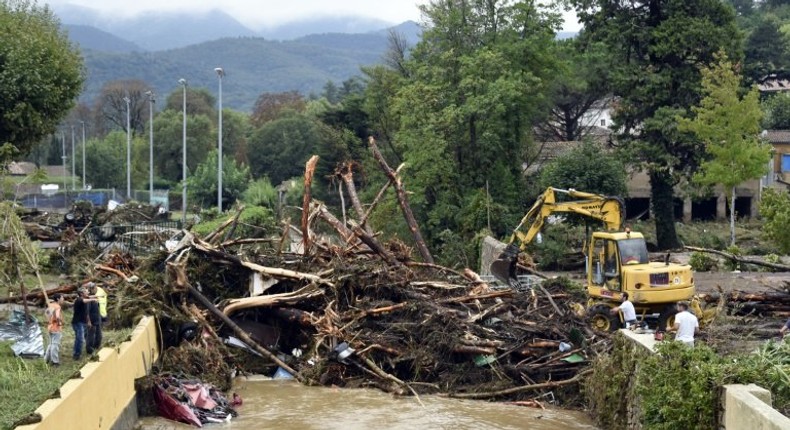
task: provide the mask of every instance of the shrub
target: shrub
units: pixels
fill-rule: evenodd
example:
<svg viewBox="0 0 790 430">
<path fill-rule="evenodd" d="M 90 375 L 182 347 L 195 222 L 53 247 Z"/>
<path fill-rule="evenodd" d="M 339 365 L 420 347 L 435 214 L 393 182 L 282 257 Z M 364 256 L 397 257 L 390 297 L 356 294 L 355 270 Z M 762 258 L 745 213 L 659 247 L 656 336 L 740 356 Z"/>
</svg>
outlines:
<svg viewBox="0 0 790 430">
<path fill-rule="evenodd" d="M 694 271 L 700 272 L 704 272 L 715 271 L 718 267 L 718 260 L 715 258 L 705 253 L 701 252 L 693 252 L 690 257 L 689 263 Z"/>
<path fill-rule="evenodd" d="M 764 234 L 779 247 L 781 253 L 790 253 L 790 231 L 787 227 L 790 222 L 790 195 L 786 192 L 767 188 L 764 193 L 760 202 L 760 214 L 764 218 L 765 222 L 763 229 Z"/>
<path fill-rule="evenodd" d="M 242 201 L 250 205 L 268 207 L 274 209 L 276 208 L 278 199 L 278 193 L 275 187 L 271 183 L 268 177 L 264 177 L 251 182 L 246 190 L 242 193 Z"/>
<path fill-rule="evenodd" d="M 726 270 L 731 271 L 737 270 L 741 270 L 741 265 L 735 261 L 731 259 L 726 259 L 723 263 Z M 725 251 L 735 256 L 742 256 L 742 250 L 736 245 L 732 245 L 728 247 Z"/>
<path fill-rule="evenodd" d="M 664 342 L 657 347 L 657 353 L 645 360 L 638 373 L 638 392 L 641 396 L 644 415 L 642 423 L 645 430 L 658 429 L 700 429 L 717 428 L 717 417 L 720 388 L 726 384 L 742 384 L 755 383 L 771 391 L 776 409 L 786 414 L 790 405 L 790 338 L 780 342 L 766 342 L 754 353 L 730 357 L 721 357 L 705 345 L 698 345 L 693 348 L 687 348 L 679 342 Z"/>
<path fill-rule="evenodd" d="M 712 350 L 703 344 L 690 349 L 679 342 L 665 342 L 658 345 L 656 353 L 644 360 L 637 376 L 637 391 L 642 400 L 643 416 L 642 422 L 644 430 L 707 429 L 717 428 L 718 389 L 724 382 L 725 369 L 722 365 L 722 359 Z"/>
<path fill-rule="evenodd" d="M 237 226 L 233 231 L 232 237 L 255 238 L 263 237 L 275 230 L 275 219 L 271 210 L 264 207 L 252 206 L 254 207 L 247 207 L 240 215 Z M 204 237 L 214 231 L 223 223 L 235 215 L 232 213 L 228 213 L 207 221 L 203 221 L 193 226 L 191 231 L 199 236 Z"/>
</svg>

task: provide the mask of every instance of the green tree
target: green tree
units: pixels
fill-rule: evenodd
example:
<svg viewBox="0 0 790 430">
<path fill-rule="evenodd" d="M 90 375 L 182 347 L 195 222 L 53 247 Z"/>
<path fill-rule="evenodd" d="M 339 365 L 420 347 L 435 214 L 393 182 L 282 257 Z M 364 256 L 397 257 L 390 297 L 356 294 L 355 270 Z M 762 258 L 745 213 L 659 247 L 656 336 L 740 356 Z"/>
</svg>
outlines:
<svg viewBox="0 0 790 430">
<path fill-rule="evenodd" d="M 537 123 L 536 128 L 540 139 L 546 141 L 575 141 L 582 140 L 596 124 L 585 122 L 585 117 L 598 102 L 602 102 L 609 93 L 609 88 L 606 70 L 608 66 L 608 59 L 605 47 L 599 43 L 585 43 L 575 38 L 557 42 L 557 55 L 561 62 L 558 79 L 554 80 L 551 92 L 551 108 L 546 119 Z"/>
<path fill-rule="evenodd" d="M 679 247 L 673 210 L 674 187 L 681 179 L 689 177 L 696 168 L 704 152 L 700 144 L 677 129 L 677 116 L 698 103 L 701 97 L 700 67 L 714 63 L 714 54 L 723 49 L 731 59 L 739 59 L 741 40 L 733 9 L 719 0 L 649 0 L 625 2 L 614 0 L 572 0 L 580 20 L 586 27 L 581 36 L 590 41 L 602 42 L 609 50 L 612 58 L 608 69 L 612 92 L 619 102 L 613 117 L 618 134 L 618 140 L 632 160 L 649 175 L 658 248 L 666 249 Z"/>
<path fill-rule="evenodd" d="M 766 188 L 760 201 L 760 215 L 765 221 L 763 231 L 766 236 L 775 243 L 781 252 L 785 254 L 790 253 L 790 231 L 787 227 L 790 223 L 790 194 L 784 191 L 768 188 Z"/>
<path fill-rule="evenodd" d="M 86 142 L 86 182 L 96 188 L 120 188 L 125 189 L 126 179 L 126 149 L 127 137 L 125 132 L 115 131 L 100 139 L 91 139 Z"/>
<path fill-rule="evenodd" d="M 780 93 L 768 98 L 763 104 L 764 117 L 763 124 L 764 128 L 769 129 L 790 129 L 790 93 Z"/>
<path fill-rule="evenodd" d="M 212 149 L 202 163 L 198 165 L 194 173 L 187 178 L 187 188 L 190 201 L 205 207 L 214 207 L 217 201 L 218 159 L 218 153 L 217 149 Z M 249 168 L 235 162 L 234 158 L 223 156 L 223 208 L 231 207 L 248 187 L 250 176 Z"/>
<path fill-rule="evenodd" d="M 182 112 L 167 109 L 154 118 L 155 154 L 155 170 L 160 177 L 174 183 L 182 180 L 183 126 Z M 210 119 L 204 115 L 187 115 L 187 165 L 188 171 L 194 171 L 198 164 L 203 162 L 209 150 L 217 145 L 216 135 Z"/>
<path fill-rule="evenodd" d="M 322 138 L 316 125 L 312 119 L 302 115 L 294 115 L 267 123 L 252 134 L 249 144 L 249 157 L 253 178 L 268 176 L 274 184 L 278 184 L 282 181 L 303 174 L 305 162 L 315 153 L 317 143 Z"/>
<path fill-rule="evenodd" d="M 680 118 L 680 129 L 691 131 L 703 142 L 710 157 L 702 163 L 700 171 L 694 175 L 694 180 L 704 185 L 722 185 L 730 202 L 730 228 L 731 244 L 735 246 L 735 208 L 736 186 L 748 180 L 759 178 L 765 174 L 771 155 L 771 147 L 759 140 L 760 124 L 762 113 L 760 109 L 758 88 L 754 87 L 743 97 L 739 96 L 741 76 L 735 71 L 731 62 L 721 53 L 716 64 L 702 69 L 702 83 L 704 96 L 699 105 L 691 108 L 695 115 L 693 119 Z"/>
<path fill-rule="evenodd" d="M 241 164 L 248 164 L 248 139 L 252 129 L 249 119 L 249 116 L 243 113 L 229 109 L 223 109 L 223 155 L 232 155 L 235 160 Z"/>
<path fill-rule="evenodd" d="M 254 127 L 259 127 L 267 122 L 273 121 L 281 116 L 282 112 L 287 110 L 299 113 L 303 113 L 306 108 L 306 101 L 298 91 L 290 91 L 289 92 L 273 93 L 266 92 L 261 94 L 256 101 L 250 116 L 250 121 Z"/>
<path fill-rule="evenodd" d="M 27 154 L 35 144 L 47 135 L 55 132 L 56 126 L 74 105 L 76 98 L 81 92 L 84 80 L 82 59 L 77 48 L 70 43 L 58 20 L 48 7 L 40 7 L 34 2 L 23 0 L 1 0 L 0 5 L 0 91 L 0 144 L 11 143 L 23 154 Z"/>
<path fill-rule="evenodd" d="M 512 207 L 518 207 L 523 182 L 521 162 L 531 134 L 531 127 L 548 95 L 548 85 L 556 69 L 551 49 L 554 32 L 559 22 L 556 16 L 532 2 L 469 1 L 441 0 L 420 7 L 428 25 L 407 66 L 409 78 L 398 92 L 395 109 L 401 120 L 395 138 L 396 150 L 408 165 L 409 189 L 414 193 L 411 202 L 430 241 L 445 229 L 460 231 L 458 215 L 464 206 L 473 203 L 467 198 L 476 190 L 485 189 L 487 182 L 494 185 L 490 188 L 492 201 Z M 486 219 L 473 215 L 466 215 L 466 219 Z"/>
<path fill-rule="evenodd" d="M 194 88 L 187 85 L 186 97 L 187 95 L 186 105 L 187 115 L 203 115 L 216 121 L 218 117 L 217 112 L 217 102 L 215 97 L 206 88 Z M 164 110 L 173 110 L 181 112 L 183 107 L 183 89 L 179 88 L 168 95 L 165 101 Z"/>
<path fill-rule="evenodd" d="M 582 191 L 615 196 L 624 196 L 627 191 L 627 173 L 624 165 L 619 156 L 613 153 L 603 151 L 601 146 L 588 141 L 551 161 L 541 170 L 539 182 L 541 191 L 547 187 L 566 188 L 572 188 Z"/>
<path fill-rule="evenodd" d="M 787 70 L 790 53 L 790 37 L 780 32 L 781 21 L 773 15 L 768 14 L 760 16 L 756 25 L 748 36 L 745 43 L 744 74 L 749 82 L 756 82 L 770 74 L 779 71 Z"/>
</svg>

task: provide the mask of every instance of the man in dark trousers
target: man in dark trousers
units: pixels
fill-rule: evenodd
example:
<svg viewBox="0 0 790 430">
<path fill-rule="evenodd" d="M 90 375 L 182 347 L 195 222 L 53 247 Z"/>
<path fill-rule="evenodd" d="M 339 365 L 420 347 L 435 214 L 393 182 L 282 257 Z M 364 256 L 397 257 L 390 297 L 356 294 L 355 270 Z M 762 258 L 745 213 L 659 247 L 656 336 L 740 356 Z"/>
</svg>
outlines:
<svg viewBox="0 0 790 430">
<path fill-rule="evenodd" d="M 88 297 L 88 292 L 86 288 L 80 287 L 78 290 L 78 295 L 73 305 L 72 327 L 75 334 L 73 353 L 73 359 L 76 361 L 80 359 L 82 353 L 83 345 L 85 342 L 86 330 L 90 323 L 88 312 L 88 304 L 86 300 Z"/>
<path fill-rule="evenodd" d="M 88 307 L 89 324 L 88 325 L 86 343 L 86 351 L 89 355 L 100 349 L 102 338 L 102 319 L 100 309 L 100 304 L 99 300 L 96 296 L 97 290 L 97 286 L 93 283 L 89 283 L 90 300 L 86 300 Z"/>
</svg>

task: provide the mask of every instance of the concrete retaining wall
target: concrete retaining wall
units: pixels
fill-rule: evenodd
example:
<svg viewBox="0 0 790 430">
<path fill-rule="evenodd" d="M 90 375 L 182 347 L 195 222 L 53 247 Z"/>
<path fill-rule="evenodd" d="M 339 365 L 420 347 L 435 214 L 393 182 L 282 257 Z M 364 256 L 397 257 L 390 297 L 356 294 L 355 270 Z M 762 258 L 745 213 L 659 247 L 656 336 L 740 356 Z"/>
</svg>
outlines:
<svg viewBox="0 0 790 430">
<path fill-rule="evenodd" d="M 722 397 L 723 410 L 721 423 L 724 430 L 738 430 L 742 429 L 755 430 L 783 430 L 790 429 L 790 419 L 772 408 L 772 397 L 770 391 L 753 384 L 746 385 L 735 384 L 724 386 Z"/>
<path fill-rule="evenodd" d="M 93 429 L 114 429 L 121 430 L 133 428 L 137 418 L 134 383 L 135 379 L 145 376 L 159 356 L 159 344 L 157 340 L 157 325 L 154 317 L 143 317 L 134 330 L 130 340 L 115 348 L 104 348 L 98 352 L 99 361 L 88 363 L 80 369 L 81 378 L 68 380 L 60 389 L 60 398 L 47 400 L 35 411 L 42 416 L 42 421 L 35 424 L 17 427 L 18 430 Z"/>
</svg>

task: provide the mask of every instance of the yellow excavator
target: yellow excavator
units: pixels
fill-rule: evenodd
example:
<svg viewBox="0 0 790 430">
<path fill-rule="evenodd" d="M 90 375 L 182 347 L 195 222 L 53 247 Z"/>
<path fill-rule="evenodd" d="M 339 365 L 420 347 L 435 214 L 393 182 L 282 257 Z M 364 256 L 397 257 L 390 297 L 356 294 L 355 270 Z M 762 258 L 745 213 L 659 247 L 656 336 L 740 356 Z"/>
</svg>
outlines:
<svg viewBox="0 0 790 430">
<path fill-rule="evenodd" d="M 624 202 L 620 198 L 566 189 L 549 187 L 536 201 L 514 230 L 507 246 L 500 256 L 490 266 L 491 273 L 501 282 L 516 287 L 519 281 L 516 276 L 518 255 L 539 233 L 549 216 L 560 214 L 576 214 L 601 221 L 606 231 L 595 231 L 585 242 L 586 289 L 588 294 L 586 313 L 593 328 L 602 331 L 613 331 L 621 326 L 622 317 L 609 311 L 619 305 L 623 293 L 627 292 L 638 314 L 643 321 L 646 315 L 659 315 L 657 327 L 660 332 L 673 324 L 677 301 L 691 301 L 690 309 L 699 317 L 701 324 L 711 316 L 704 314 L 695 295 L 695 289 L 692 269 L 689 265 L 670 263 L 668 254 L 663 262 L 650 262 L 644 235 L 622 228 L 625 218 Z M 567 196 L 561 201 L 557 200 L 558 195 Z"/>
</svg>

